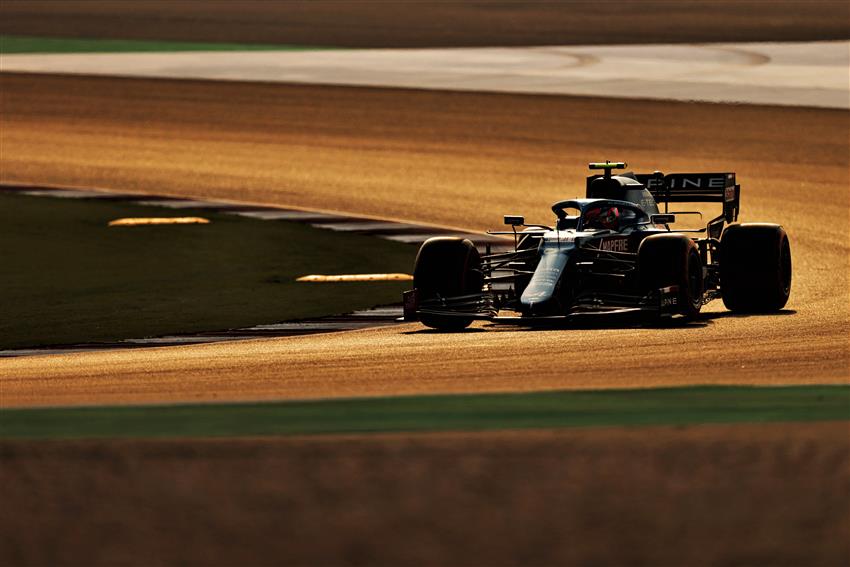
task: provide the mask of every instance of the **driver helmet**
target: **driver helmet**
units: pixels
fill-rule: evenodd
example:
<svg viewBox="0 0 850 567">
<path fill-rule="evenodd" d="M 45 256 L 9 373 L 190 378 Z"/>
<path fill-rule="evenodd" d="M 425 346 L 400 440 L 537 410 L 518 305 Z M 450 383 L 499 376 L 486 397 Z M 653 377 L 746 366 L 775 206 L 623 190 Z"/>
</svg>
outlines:
<svg viewBox="0 0 850 567">
<path fill-rule="evenodd" d="M 609 207 L 597 207 L 589 210 L 585 216 L 585 226 L 591 228 L 598 228 L 616 230 L 619 228 L 620 212 L 616 206 Z"/>
</svg>

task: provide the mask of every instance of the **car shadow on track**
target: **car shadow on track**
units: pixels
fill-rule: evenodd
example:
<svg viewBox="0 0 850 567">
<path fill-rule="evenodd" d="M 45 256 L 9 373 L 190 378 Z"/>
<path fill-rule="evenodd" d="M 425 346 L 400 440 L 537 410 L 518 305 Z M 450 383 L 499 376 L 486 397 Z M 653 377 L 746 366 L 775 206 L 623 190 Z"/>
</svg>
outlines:
<svg viewBox="0 0 850 567">
<path fill-rule="evenodd" d="M 401 332 L 404 335 L 454 334 L 489 332 L 563 331 L 570 330 L 620 330 L 624 329 L 673 330 L 704 328 L 714 324 L 715 320 L 727 318 L 742 318 L 795 315 L 798 311 L 789 309 L 784 309 L 776 312 L 766 313 L 736 313 L 729 311 L 702 313 L 695 320 L 675 319 L 649 323 L 638 318 L 625 319 L 621 317 L 613 320 L 606 317 L 596 316 L 586 321 L 575 321 L 568 323 L 530 323 L 513 325 L 504 323 L 486 323 L 482 326 L 450 331 L 439 330 L 425 327 L 418 329 Z"/>
<path fill-rule="evenodd" d="M 432 334 L 436 335 L 453 334 L 465 334 L 487 332 L 490 327 L 474 327 L 457 330 L 440 330 L 422 326 L 424 327 L 413 330 L 400 332 L 403 335 L 427 335 Z"/>
<path fill-rule="evenodd" d="M 714 312 L 702 314 L 701 318 L 712 320 L 716 319 L 733 318 L 769 317 L 776 316 L 787 316 L 797 314 L 797 311 L 793 309 L 784 309 L 774 312 L 754 312 L 746 313 L 727 311 Z"/>
<path fill-rule="evenodd" d="M 568 324 L 564 323 L 556 324 L 527 323 L 523 324 L 492 323 L 486 322 L 482 327 L 472 327 L 460 330 L 445 331 L 425 327 L 399 333 L 404 335 L 453 334 L 459 334 L 489 332 L 535 332 L 558 331 L 595 330 L 610 330 L 637 329 L 641 328 L 657 330 L 670 329 L 695 328 L 705 327 L 712 323 L 711 321 L 696 320 L 690 321 L 677 320 L 659 324 L 648 324 L 640 322 L 611 322 L 597 321 L 582 323 L 573 322 Z"/>
</svg>

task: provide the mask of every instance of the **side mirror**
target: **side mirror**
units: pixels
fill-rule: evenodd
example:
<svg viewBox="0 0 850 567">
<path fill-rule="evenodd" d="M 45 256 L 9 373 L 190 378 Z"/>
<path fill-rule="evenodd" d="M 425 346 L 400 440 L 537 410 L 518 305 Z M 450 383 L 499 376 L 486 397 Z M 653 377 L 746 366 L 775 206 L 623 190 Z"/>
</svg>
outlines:
<svg viewBox="0 0 850 567">
<path fill-rule="evenodd" d="M 655 214 L 651 215 L 650 219 L 653 224 L 671 224 L 675 222 L 675 214 Z"/>
<path fill-rule="evenodd" d="M 504 215 L 504 224 L 507 225 L 517 227 L 515 226 L 520 226 L 524 225 L 524 216 L 512 215 Z"/>
</svg>

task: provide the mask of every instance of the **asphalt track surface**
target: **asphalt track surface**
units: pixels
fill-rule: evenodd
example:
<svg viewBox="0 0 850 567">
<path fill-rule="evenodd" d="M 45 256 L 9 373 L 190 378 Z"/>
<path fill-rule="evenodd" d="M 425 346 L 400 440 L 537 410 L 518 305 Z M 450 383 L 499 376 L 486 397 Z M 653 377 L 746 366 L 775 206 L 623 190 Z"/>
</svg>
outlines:
<svg viewBox="0 0 850 567">
<path fill-rule="evenodd" d="M 503 213 L 525 213 L 530 221 L 547 221 L 550 202 L 583 193 L 584 163 L 597 159 L 626 159 L 638 170 L 691 171 L 735 171 L 742 188 L 742 221 L 780 221 L 790 233 L 795 265 L 793 292 L 785 312 L 764 316 L 732 316 L 714 303 L 699 324 L 670 329 L 612 328 L 526 331 L 480 324 L 466 333 L 437 334 L 415 325 L 304 337 L 137 351 L 48 356 L 0 362 L 4 406 L 308 398 L 414 393 L 500 391 L 734 383 L 741 384 L 844 383 L 848 382 L 848 262 L 850 258 L 848 112 L 833 110 L 441 92 L 2 75 L 2 181 L 75 185 L 317 208 L 478 229 L 496 226 Z"/>
</svg>

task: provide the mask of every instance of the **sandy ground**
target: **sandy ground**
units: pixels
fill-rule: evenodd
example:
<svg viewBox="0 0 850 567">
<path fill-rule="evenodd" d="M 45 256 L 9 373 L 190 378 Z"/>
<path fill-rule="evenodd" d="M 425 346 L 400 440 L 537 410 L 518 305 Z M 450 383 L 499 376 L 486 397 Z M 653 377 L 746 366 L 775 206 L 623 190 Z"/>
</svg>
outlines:
<svg viewBox="0 0 850 567">
<path fill-rule="evenodd" d="M 141 441 L 0 442 L 0 497 L 0 557 L 10 564 L 69 565 L 234 564 L 465 565 L 846 565 L 849 559 L 850 449 L 847 423 L 638 428 L 335 438 Z"/>
<path fill-rule="evenodd" d="M 358 47 L 395 47 L 600 44 L 839 39 L 850 39 L 850 7 L 843 0 L 781 0 L 766 5 L 763 0 L 694 0 L 686 2 L 671 0 L 607 0 L 603 3 L 583 0 L 525 1 L 466 1 L 424 0 L 393 2 L 374 0 L 267 1 L 187 0 L 133 0 L 4 0 L 0 5 L 0 33 L 68 37 L 101 37 L 123 39 L 156 39 L 316 45 Z"/>
<path fill-rule="evenodd" d="M 742 186 L 742 221 L 780 221 L 790 233 L 796 273 L 787 311 L 773 316 L 732 317 L 717 303 L 699 325 L 675 329 L 600 329 L 530 332 L 480 327 L 466 334 L 433 334 L 416 325 L 322 336 L 165 349 L 35 357 L 0 362 L 3 406 L 297 398 L 408 393 L 649 386 L 700 383 L 769 384 L 847 382 L 850 376 L 848 288 L 850 233 L 848 218 L 850 112 L 824 110 L 386 90 L 2 75 L 0 179 L 5 182 L 55 183 L 304 206 L 482 229 L 497 225 L 503 213 L 524 213 L 530 221 L 549 221 L 549 203 L 582 193 L 587 160 L 624 158 L 641 171 L 736 171 Z M 605 353 L 604 361 L 594 360 L 593 352 Z"/>
</svg>

